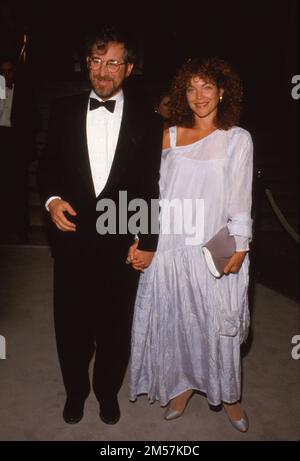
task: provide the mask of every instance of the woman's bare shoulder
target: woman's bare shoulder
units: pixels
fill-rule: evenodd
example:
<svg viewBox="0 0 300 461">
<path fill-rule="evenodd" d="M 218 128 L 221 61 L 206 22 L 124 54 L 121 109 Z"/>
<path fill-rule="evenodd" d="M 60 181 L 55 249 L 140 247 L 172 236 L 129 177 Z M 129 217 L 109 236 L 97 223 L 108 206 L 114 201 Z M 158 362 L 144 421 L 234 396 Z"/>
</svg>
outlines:
<svg viewBox="0 0 300 461">
<path fill-rule="evenodd" d="M 170 137 L 169 128 L 165 128 L 163 131 L 163 146 L 162 144 L 163 149 L 166 149 L 170 147 Z"/>
</svg>

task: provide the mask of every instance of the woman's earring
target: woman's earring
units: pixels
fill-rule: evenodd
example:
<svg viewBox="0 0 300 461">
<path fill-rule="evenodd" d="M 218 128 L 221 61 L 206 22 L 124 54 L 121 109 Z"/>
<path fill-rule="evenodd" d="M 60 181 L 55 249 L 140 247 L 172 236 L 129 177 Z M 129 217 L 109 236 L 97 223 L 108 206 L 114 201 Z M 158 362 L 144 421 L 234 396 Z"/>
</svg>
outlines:
<svg viewBox="0 0 300 461">
<path fill-rule="evenodd" d="M 222 94 L 219 98 L 219 102 L 222 103 L 223 98 Z"/>
</svg>

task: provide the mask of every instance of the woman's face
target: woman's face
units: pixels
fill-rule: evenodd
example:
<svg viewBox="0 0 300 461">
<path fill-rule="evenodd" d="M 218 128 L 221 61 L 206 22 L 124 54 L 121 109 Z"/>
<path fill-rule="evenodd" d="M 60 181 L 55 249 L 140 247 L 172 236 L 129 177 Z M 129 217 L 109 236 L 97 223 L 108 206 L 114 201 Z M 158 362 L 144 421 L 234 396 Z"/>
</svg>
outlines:
<svg viewBox="0 0 300 461">
<path fill-rule="evenodd" d="M 205 118 L 211 116 L 213 119 L 217 113 L 218 105 L 220 100 L 220 96 L 223 96 L 224 91 L 221 87 L 220 90 L 216 85 L 216 84 L 210 81 L 207 81 L 198 76 L 194 76 L 191 80 L 187 86 L 186 93 L 187 99 L 189 106 L 195 115 L 200 118 Z"/>
</svg>

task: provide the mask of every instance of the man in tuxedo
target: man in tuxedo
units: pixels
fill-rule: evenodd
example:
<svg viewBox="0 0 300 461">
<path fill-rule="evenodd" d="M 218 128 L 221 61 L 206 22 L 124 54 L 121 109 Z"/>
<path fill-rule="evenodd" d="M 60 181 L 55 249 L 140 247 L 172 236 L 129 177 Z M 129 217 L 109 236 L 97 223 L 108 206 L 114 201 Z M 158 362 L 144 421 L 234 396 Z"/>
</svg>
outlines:
<svg viewBox="0 0 300 461">
<path fill-rule="evenodd" d="M 6 85 L 6 98 L 0 101 L 0 134 L 1 158 L 2 164 L 0 176 L 0 194 L 2 198 L 2 214 L 5 218 L 0 231 L 2 241 L 6 242 L 10 235 L 16 234 L 19 243 L 29 243 L 28 231 L 29 225 L 28 196 L 28 167 L 31 161 L 36 158 L 36 135 L 41 126 L 41 119 L 38 111 L 30 82 L 24 73 L 18 72 L 14 60 L 9 57 L 2 57 L 0 61 L 0 73 L 5 77 Z"/>
<path fill-rule="evenodd" d="M 91 92 L 59 100 L 54 107 L 50 118 L 46 148 L 39 167 L 39 181 L 42 200 L 48 210 L 51 221 L 51 237 L 54 260 L 54 318 L 58 353 L 67 397 L 63 413 L 64 420 L 68 423 L 77 423 L 83 416 L 85 400 L 90 393 L 89 364 L 95 352 L 92 386 L 100 406 L 100 418 L 104 423 L 113 424 L 119 420 L 120 414 L 117 395 L 122 383 L 129 360 L 132 317 L 139 274 L 127 261 L 128 252 L 140 262 L 140 269 L 150 264 L 157 245 L 158 235 L 150 233 L 151 219 L 147 231 L 138 233 L 138 244 L 134 243 L 134 234 L 120 232 L 116 222 L 116 233 L 99 234 L 96 230 L 96 221 L 99 216 L 95 205 L 102 199 L 110 199 L 115 203 L 117 220 L 121 212 L 119 208 L 119 191 L 126 191 L 129 200 L 140 197 L 150 206 L 151 199 L 158 199 L 159 192 L 158 185 L 162 138 L 162 123 L 160 118 L 149 109 L 143 106 L 143 101 L 135 100 L 122 90 L 123 83 L 133 70 L 134 56 L 129 43 L 124 35 L 115 29 L 104 27 L 88 42 L 87 65 L 92 88 Z"/>
</svg>

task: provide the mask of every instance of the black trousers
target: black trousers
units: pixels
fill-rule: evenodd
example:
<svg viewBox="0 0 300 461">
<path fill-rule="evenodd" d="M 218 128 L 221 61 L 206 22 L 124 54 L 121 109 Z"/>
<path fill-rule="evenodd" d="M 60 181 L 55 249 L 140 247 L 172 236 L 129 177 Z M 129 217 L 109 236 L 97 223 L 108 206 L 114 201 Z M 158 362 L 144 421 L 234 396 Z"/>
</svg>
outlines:
<svg viewBox="0 0 300 461">
<path fill-rule="evenodd" d="M 104 245 L 94 250 L 83 248 L 55 258 L 54 265 L 54 319 L 58 354 L 67 397 L 82 400 L 86 398 L 90 391 L 89 364 L 95 352 L 95 359 L 93 373 L 93 389 L 99 402 L 106 400 L 117 394 L 122 384 L 130 355 L 131 329 L 134 305 L 139 275 L 132 267 L 125 264 L 125 256 L 124 251 L 117 252 L 115 246 Z"/>
</svg>

